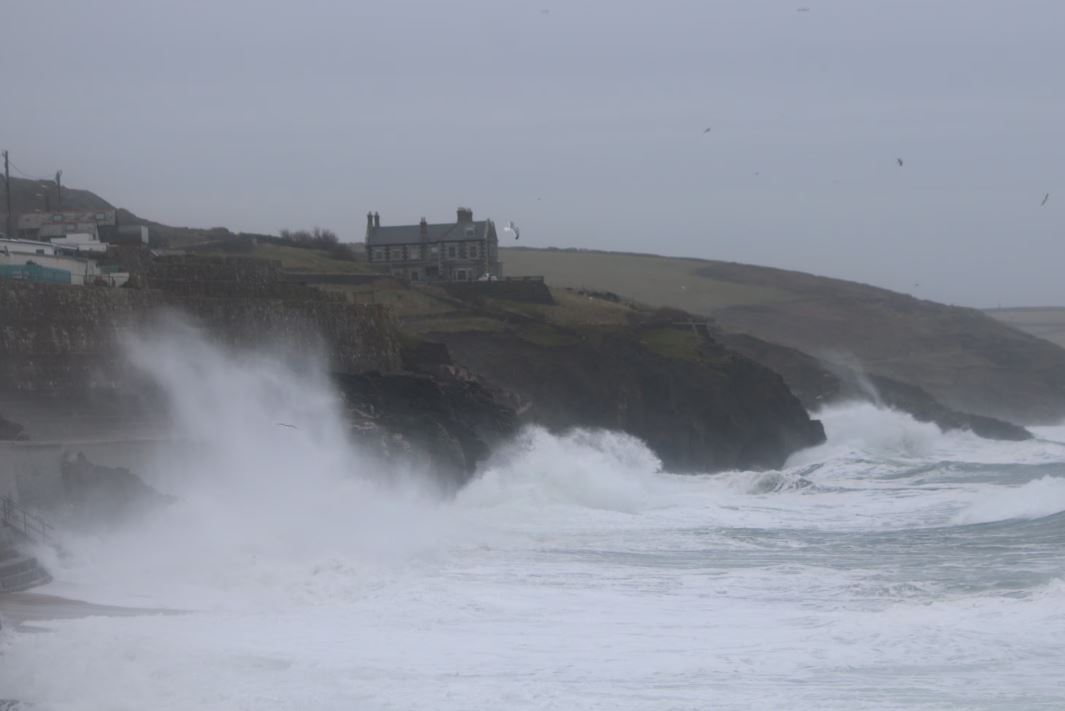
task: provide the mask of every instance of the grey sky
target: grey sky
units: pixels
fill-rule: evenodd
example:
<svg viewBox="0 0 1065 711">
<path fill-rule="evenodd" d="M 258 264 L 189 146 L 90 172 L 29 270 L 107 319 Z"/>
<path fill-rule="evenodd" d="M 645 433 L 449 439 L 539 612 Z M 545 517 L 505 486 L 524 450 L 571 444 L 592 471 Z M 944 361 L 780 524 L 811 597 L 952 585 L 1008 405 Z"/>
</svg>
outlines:
<svg viewBox="0 0 1065 711">
<path fill-rule="evenodd" d="M 938 300 L 981 306 L 1065 303 L 1065 80 L 1065 1 L 1049 0 L 723 0 L 645 2 L 453 0 L 449 2 L 57 1 L 4 0 L 0 15 L 1 142 L 19 168 L 35 177 L 64 169 L 64 180 L 162 222 L 261 231 L 321 225 L 360 240 L 367 209 L 380 210 L 384 224 L 451 220 L 457 204 L 522 228 L 521 244 L 619 249 L 752 262 L 865 281 Z"/>
</svg>

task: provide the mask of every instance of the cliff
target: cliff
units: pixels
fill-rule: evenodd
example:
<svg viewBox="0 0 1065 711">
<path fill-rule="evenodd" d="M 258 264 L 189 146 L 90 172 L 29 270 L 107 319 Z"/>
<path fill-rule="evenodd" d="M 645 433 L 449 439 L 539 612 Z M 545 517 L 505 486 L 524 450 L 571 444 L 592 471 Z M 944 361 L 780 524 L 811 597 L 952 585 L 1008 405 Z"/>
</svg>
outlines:
<svg viewBox="0 0 1065 711">
<path fill-rule="evenodd" d="M 1015 441 L 1030 439 L 1032 435 L 1024 428 L 1000 419 L 957 411 L 942 404 L 921 388 L 879 375 L 868 375 L 841 364 L 828 364 L 796 349 L 771 343 L 743 334 L 731 334 L 713 328 L 712 333 L 730 348 L 780 373 L 792 391 L 810 411 L 815 412 L 827 405 L 847 401 L 869 401 L 907 413 L 919 421 L 933 423 L 945 430 L 966 430 L 985 438 Z"/>
<path fill-rule="evenodd" d="M 825 435 L 820 422 L 811 419 L 777 374 L 717 344 L 703 343 L 697 351 L 681 356 L 660 353 L 640 340 L 637 332 L 584 330 L 554 338 L 531 340 L 520 335 L 475 331 L 435 333 L 431 335 L 447 345 L 455 360 L 497 386 L 516 394 L 522 401 L 522 420 L 560 430 L 575 427 L 598 427 L 623 431 L 642 439 L 662 460 L 667 470 L 678 472 L 701 472 L 734 469 L 778 468 L 796 450 L 823 442 Z"/>
<path fill-rule="evenodd" d="M 1065 417 L 1065 349 L 1010 327 L 977 310 L 941 304 L 867 285 L 792 271 L 718 261 L 581 250 L 506 249 L 500 253 L 510 272 L 542 274 L 554 285 L 610 291 L 651 306 L 672 307 L 713 319 L 724 331 L 745 334 L 807 353 L 819 359 L 845 365 L 856 363 L 867 373 L 919 388 L 949 409 L 1026 424 L 1053 423 Z"/>
<path fill-rule="evenodd" d="M 613 324 L 598 323 L 598 307 L 581 296 L 554 293 L 539 280 L 413 288 L 388 279 L 368 284 L 363 280 L 313 289 L 275 262 L 235 257 L 188 257 L 144 260 L 133 282 L 140 287 L 121 290 L 0 282 L 0 391 L 53 402 L 66 411 L 90 401 L 99 421 L 136 421 L 140 411 L 159 411 L 125 371 L 118 346 L 122 334 L 154 322 L 169 309 L 190 314 L 213 338 L 234 346 L 280 343 L 289 351 L 324 352 L 348 406 L 353 435 L 383 457 L 401 456 L 432 468 L 450 486 L 465 481 L 494 446 L 511 436 L 523 421 L 555 428 L 598 427 L 622 430 L 643 439 L 673 472 L 779 467 L 793 451 L 824 441 L 822 425 L 810 417 L 779 375 L 711 339 L 677 348 L 673 326 L 640 310 L 609 302 Z M 39 419 L 5 406 L 34 435 Z M 371 304 L 362 297 L 368 287 Z"/>
<path fill-rule="evenodd" d="M 361 445 L 386 460 L 401 457 L 417 467 L 432 471 L 445 488 L 453 488 L 464 483 L 494 448 L 516 433 L 519 424 L 512 399 L 508 394 L 487 385 L 464 369 L 453 366 L 432 366 L 421 372 L 336 374 L 333 381 L 349 406 L 349 415 Z"/>
</svg>

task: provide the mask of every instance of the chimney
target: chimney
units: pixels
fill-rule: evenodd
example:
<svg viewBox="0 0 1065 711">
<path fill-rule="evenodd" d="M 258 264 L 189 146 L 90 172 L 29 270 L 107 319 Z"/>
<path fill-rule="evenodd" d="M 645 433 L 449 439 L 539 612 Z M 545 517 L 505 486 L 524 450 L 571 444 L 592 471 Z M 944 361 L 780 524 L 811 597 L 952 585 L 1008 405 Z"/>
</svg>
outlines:
<svg viewBox="0 0 1065 711">
<path fill-rule="evenodd" d="M 373 214 L 373 225 L 376 229 L 380 227 L 380 217 L 379 213 L 375 211 Z"/>
<path fill-rule="evenodd" d="M 426 218 L 422 217 L 419 224 L 420 232 L 420 236 L 422 241 L 428 241 L 428 224 Z"/>
<path fill-rule="evenodd" d="M 367 231 L 371 230 L 374 226 L 374 212 L 367 212 Z"/>
<path fill-rule="evenodd" d="M 473 222 L 473 212 L 471 208 L 459 207 L 457 210 L 457 222 L 460 224 Z"/>
</svg>

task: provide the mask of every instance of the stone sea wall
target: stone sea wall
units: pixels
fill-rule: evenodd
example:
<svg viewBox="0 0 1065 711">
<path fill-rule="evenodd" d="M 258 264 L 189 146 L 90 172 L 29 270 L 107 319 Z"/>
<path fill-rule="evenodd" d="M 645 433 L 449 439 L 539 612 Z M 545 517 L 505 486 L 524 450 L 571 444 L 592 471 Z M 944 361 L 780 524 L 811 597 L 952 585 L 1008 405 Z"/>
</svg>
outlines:
<svg viewBox="0 0 1065 711">
<path fill-rule="evenodd" d="M 239 283 L 231 279 L 173 280 L 178 289 L 112 289 L 0 281 L 0 391 L 62 392 L 107 387 L 122 376 L 123 367 L 119 352 L 120 337 L 132 330 L 149 326 L 175 311 L 188 315 L 218 339 L 230 345 L 279 344 L 291 352 L 323 349 L 333 370 L 340 372 L 389 371 L 401 367 L 399 338 L 389 313 L 379 305 L 351 305 L 294 285 L 269 279 Z"/>
</svg>

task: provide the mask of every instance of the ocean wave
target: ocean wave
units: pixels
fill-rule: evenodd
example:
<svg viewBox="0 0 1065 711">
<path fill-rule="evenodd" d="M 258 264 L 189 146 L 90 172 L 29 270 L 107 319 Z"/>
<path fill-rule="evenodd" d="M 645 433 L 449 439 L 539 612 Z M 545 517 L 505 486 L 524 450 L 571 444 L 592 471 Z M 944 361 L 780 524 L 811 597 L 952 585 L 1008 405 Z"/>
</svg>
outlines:
<svg viewBox="0 0 1065 711">
<path fill-rule="evenodd" d="M 957 525 L 975 524 L 1018 519 L 1039 519 L 1065 512 L 1065 478 L 1045 476 L 1039 479 L 1033 480 L 1019 486 L 993 486 L 982 489 L 978 494 L 978 498 L 955 515 L 953 523 Z"/>
<path fill-rule="evenodd" d="M 518 503 L 535 504 L 570 504 L 589 508 L 632 513 L 645 508 L 663 489 L 660 460 L 638 439 L 621 433 L 602 430 L 576 430 L 556 436 L 536 426 L 524 430 L 514 442 L 496 454 L 483 471 L 457 495 L 459 506 L 487 506 Z"/>
</svg>

